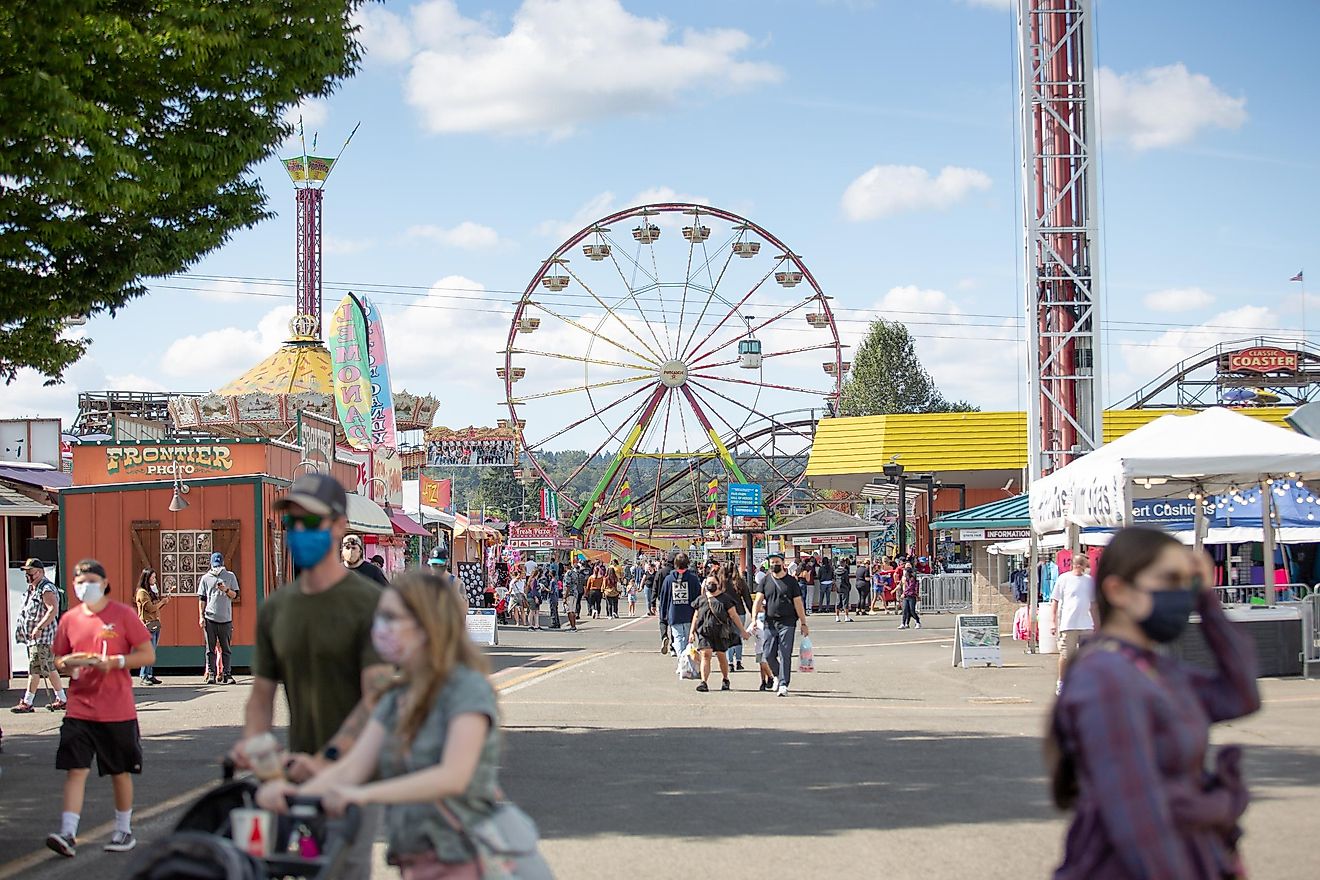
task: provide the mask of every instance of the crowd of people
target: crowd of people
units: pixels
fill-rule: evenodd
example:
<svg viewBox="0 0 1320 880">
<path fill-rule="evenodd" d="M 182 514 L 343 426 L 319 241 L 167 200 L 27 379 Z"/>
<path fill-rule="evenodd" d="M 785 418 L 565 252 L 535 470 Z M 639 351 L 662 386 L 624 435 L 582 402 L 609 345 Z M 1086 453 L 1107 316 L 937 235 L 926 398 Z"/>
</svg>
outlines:
<svg viewBox="0 0 1320 880">
<path fill-rule="evenodd" d="M 360 550 L 347 540 L 346 494 L 332 477 L 312 473 L 298 479 L 278 505 L 298 577 L 267 597 L 260 610 L 243 734 L 228 754 L 240 766 L 261 769 L 281 686 L 289 705 L 288 746 L 255 797 L 261 808 L 284 813 L 291 794 L 317 795 L 332 815 L 356 804 L 365 818 L 345 866 L 346 876 L 365 876 L 378 825 L 388 841 L 387 859 L 409 880 L 437 877 L 478 878 L 491 855 L 470 828 L 504 809 L 498 784 L 500 715 L 485 658 L 465 634 L 466 598 L 443 564 L 397 576 L 384 586 L 360 573 Z M 1229 623 L 1212 588 L 1209 562 L 1161 532 L 1133 527 L 1115 535 L 1091 578 L 1085 556 L 1077 554 L 1053 595 L 1062 639 L 1059 692 L 1046 740 L 1054 801 L 1074 815 L 1058 877 L 1242 877 L 1237 826 L 1248 801 L 1239 748 L 1227 747 L 1206 763 L 1209 726 L 1260 708 L 1251 640 Z M 661 560 L 629 564 L 532 565 L 508 589 L 564 603 L 574 629 L 585 597 L 592 618 L 619 617 L 619 597 L 641 598 L 660 622 L 663 653 L 683 661 L 695 654 L 696 689 L 707 694 L 716 667 L 722 692 L 731 690 L 731 673 L 744 669 L 744 645 L 753 643 L 761 690 L 789 695 L 796 638 L 809 636 L 812 609 L 848 616 L 847 587 L 865 580 L 903 600 L 904 626 L 916 616 L 918 566 L 907 560 L 854 569 L 852 559 L 787 561 L 772 552 L 750 582 L 744 569 L 715 561 L 697 567 L 684 552 Z M 49 710 L 65 710 L 53 761 L 64 776 L 59 829 L 46 838 L 50 850 L 74 857 L 92 759 L 113 790 L 114 822 L 105 850 L 131 851 L 134 780 L 145 762 L 133 693 L 133 669 L 143 684 L 152 682 L 162 597 L 154 571 L 143 571 L 129 603 L 117 601 L 104 565 L 89 558 L 73 567 L 71 610 L 37 559 L 24 564 L 28 582 L 16 633 L 29 648 L 29 685 L 13 712 L 33 713 L 37 689 L 50 684 Z M 207 633 L 209 680 L 231 680 L 227 644 L 239 584 L 216 558 L 198 588 L 199 623 Z M 1191 667 L 1157 650 L 1180 636 L 1196 610 L 1215 667 Z"/>
</svg>

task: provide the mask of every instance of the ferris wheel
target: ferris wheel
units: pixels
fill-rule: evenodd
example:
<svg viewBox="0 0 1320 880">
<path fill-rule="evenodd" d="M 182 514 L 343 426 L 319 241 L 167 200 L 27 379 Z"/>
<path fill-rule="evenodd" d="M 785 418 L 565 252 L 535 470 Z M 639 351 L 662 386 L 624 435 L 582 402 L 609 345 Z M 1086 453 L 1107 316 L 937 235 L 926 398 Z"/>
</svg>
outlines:
<svg viewBox="0 0 1320 880">
<path fill-rule="evenodd" d="M 499 375 L 505 383 L 507 407 L 531 466 L 561 502 L 561 514 L 577 532 L 605 523 L 642 532 L 707 533 L 722 523 L 728 483 L 762 483 L 767 510 L 799 488 L 816 416 L 836 411 L 847 366 L 830 302 L 798 254 L 764 228 L 727 210 L 695 204 L 665 203 L 630 208 L 592 222 L 557 247 L 532 276 L 515 310 Z"/>
</svg>

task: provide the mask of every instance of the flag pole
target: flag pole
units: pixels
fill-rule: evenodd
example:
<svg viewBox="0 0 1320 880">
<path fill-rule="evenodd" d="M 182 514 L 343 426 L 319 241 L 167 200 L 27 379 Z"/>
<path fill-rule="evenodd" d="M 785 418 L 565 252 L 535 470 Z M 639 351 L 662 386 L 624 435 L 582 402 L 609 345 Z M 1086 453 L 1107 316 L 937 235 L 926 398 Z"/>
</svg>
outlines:
<svg viewBox="0 0 1320 880">
<path fill-rule="evenodd" d="M 361 124 L 360 120 L 354 127 L 336 155 L 332 161 L 330 167 L 327 172 L 326 178 L 322 180 L 319 188 L 324 189 L 325 184 L 338 161 L 342 156 Z"/>
</svg>

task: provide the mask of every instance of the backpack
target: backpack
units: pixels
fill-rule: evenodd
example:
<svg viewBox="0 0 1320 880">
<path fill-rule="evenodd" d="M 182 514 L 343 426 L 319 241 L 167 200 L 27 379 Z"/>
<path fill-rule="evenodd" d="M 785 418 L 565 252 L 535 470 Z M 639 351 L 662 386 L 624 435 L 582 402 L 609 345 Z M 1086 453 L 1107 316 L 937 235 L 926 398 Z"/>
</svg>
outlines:
<svg viewBox="0 0 1320 880">
<path fill-rule="evenodd" d="M 707 641 L 724 642 L 730 638 L 732 629 L 727 607 L 720 601 L 707 596 L 698 611 L 698 619 L 696 627 L 696 631 L 699 636 Z"/>
</svg>

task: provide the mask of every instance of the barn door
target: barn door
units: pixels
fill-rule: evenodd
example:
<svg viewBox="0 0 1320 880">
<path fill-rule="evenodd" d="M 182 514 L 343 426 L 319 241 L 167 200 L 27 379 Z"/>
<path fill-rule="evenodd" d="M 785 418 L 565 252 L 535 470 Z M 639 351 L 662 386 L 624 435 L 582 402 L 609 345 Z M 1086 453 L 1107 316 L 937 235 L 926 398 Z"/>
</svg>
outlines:
<svg viewBox="0 0 1320 880">
<path fill-rule="evenodd" d="M 131 604 L 142 570 L 151 569 L 158 571 L 158 581 L 164 589 L 165 581 L 161 571 L 161 531 L 160 522 L 156 520 L 133 520 L 130 525 L 131 555 L 131 569 L 120 596 L 120 600 Z"/>
<path fill-rule="evenodd" d="M 225 566 L 239 578 L 240 589 L 238 598 L 233 601 L 238 604 L 243 598 L 245 585 L 241 564 L 240 547 L 241 521 L 234 519 L 217 519 L 212 521 L 212 544 L 214 551 L 222 554 Z"/>
</svg>

